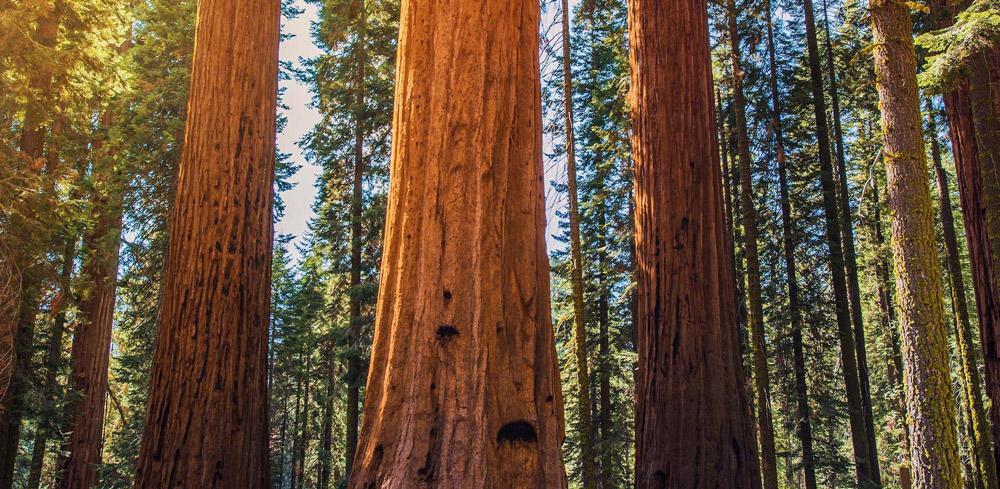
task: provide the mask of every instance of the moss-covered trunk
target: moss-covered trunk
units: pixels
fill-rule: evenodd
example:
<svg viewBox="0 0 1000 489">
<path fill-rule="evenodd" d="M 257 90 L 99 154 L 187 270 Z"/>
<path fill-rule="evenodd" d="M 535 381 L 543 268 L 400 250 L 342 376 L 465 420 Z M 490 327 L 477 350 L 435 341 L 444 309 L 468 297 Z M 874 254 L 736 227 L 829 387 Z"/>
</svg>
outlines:
<svg viewBox="0 0 1000 489">
<path fill-rule="evenodd" d="M 925 158 L 918 90 L 916 83 L 916 62 L 909 9 L 902 0 L 873 0 L 870 6 L 877 88 L 879 96 L 888 187 L 887 191 L 891 226 L 891 245 L 896 271 L 897 304 L 899 308 L 907 411 L 910 428 L 914 483 L 916 488 L 957 489 L 962 485 L 949 366 L 949 347 L 944 319 L 940 268 L 935 240 L 934 219 Z"/>
</svg>

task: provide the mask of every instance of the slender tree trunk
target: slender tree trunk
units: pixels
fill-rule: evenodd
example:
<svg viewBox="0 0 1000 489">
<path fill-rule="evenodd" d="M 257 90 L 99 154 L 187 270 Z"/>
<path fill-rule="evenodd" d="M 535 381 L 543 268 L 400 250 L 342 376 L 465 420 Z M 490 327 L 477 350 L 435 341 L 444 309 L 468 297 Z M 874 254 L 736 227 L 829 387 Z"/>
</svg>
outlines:
<svg viewBox="0 0 1000 489">
<path fill-rule="evenodd" d="M 382 275 L 362 434 L 350 483 L 351 488 L 467 487 L 486 488 L 564 488 L 566 483 L 560 448 L 563 438 L 562 403 L 550 315 L 548 258 L 545 251 L 539 60 L 537 54 L 540 4 L 527 0 L 403 0 L 392 162 Z"/>
<path fill-rule="evenodd" d="M 734 0 L 727 0 L 727 15 L 729 27 L 729 44 L 733 73 L 733 106 L 736 118 L 736 142 L 740 168 L 740 203 L 743 209 L 743 245 L 746 258 L 748 312 L 750 327 L 750 346 L 753 377 L 753 391 L 757 400 L 757 434 L 760 445 L 761 465 L 764 489 L 778 489 L 778 467 L 774 446 L 774 424 L 771 413 L 771 382 L 768 367 L 767 346 L 764 339 L 764 311 L 761 296 L 760 256 L 757 246 L 757 211 L 754 203 L 752 161 L 750 154 L 750 139 L 747 131 L 746 100 L 743 90 L 743 67 L 739 31 L 736 22 L 736 5 Z"/>
<path fill-rule="evenodd" d="M 332 348 L 328 348 L 325 356 L 328 364 L 324 381 L 326 385 L 323 401 L 323 412 L 321 440 L 321 447 L 319 459 L 318 489 L 329 489 L 331 480 L 333 436 L 334 384 L 336 377 L 335 373 Z"/>
<path fill-rule="evenodd" d="M 568 193 L 570 250 L 572 268 L 571 273 L 574 319 L 574 343 L 577 365 L 577 387 L 578 433 L 581 450 L 581 465 L 583 473 L 583 488 L 588 489 L 596 488 L 596 478 L 594 466 L 595 461 L 589 390 L 590 386 L 588 352 L 586 311 L 584 293 L 582 248 L 580 234 L 580 220 L 573 109 L 573 86 L 571 60 L 569 0 L 562 0 L 562 51 L 563 91 L 565 122 L 565 142 L 567 161 L 567 185 Z"/>
<path fill-rule="evenodd" d="M 170 487 L 232 487 L 262 489 L 270 485 L 268 444 L 266 374 L 273 231 L 272 221 L 280 2 L 276 0 L 249 3 L 230 0 L 201 0 L 198 7 L 198 20 L 184 149 L 169 229 L 170 242 L 165 266 L 158 335 L 145 428 L 138 462 L 136 488 L 143 489 Z"/>
<path fill-rule="evenodd" d="M 881 479 L 872 405 L 865 330 L 862 311 L 862 304 L 854 232 L 854 221 L 848 183 L 848 176 L 841 117 L 839 86 L 834 56 L 827 2 L 823 0 L 823 8 L 828 74 L 830 81 L 830 94 L 837 169 L 839 182 L 838 203 L 842 232 L 845 270 L 847 278 L 848 294 L 852 321 L 863 412 L 866 429 L 869 459 L 868 463 L 874 484 L 881 486 Z"/>
<path fill-rule="evenodd" d="M 746 260 L 746 283 L 748 303 L 753 390 L 756 398 L 756 418 L 764 489 L 777 489 L 777 467 L 770 395 L 770 381 L 762 302 L 760 263 L 757 241 L 757 214 L 755 206 L 752 178 L 752 163 L 746 117 L 746 102 L 743 85 L 742 59 L 735 0 L 727 0 L 727 11 L 729 38 L 733 78 L 733 91 L 740 178 L 740 197 L 743 210 L 744 244 Z"/>
<path fill-rule="evenodd" d="M 299 447 L 302 443 L 302 439 L 300 427 L 300 421 L 302 417 L 303 407 L 302 399 L 303 383 L 300 377 L 296 383 L 294 418 L 292 422 L 292 447 L 290 457 L 289 471 L 290 475 L 290 489 L 296 489 L 299 487 L 298 466 Z"/>
<path fill-rule="evenodd" d="M 982 479 L 984 487 L 991 489 L 997 489 L 997 472 L 990 439 L 990 425 L 982 399 L 982 383 L 978 369 L 978 356 L 975 349 L 958 244 L 954 223 L 952 202 L 946 174 L 942 165 L 941 153 L 938 140 L 936 119 L 934 107 L 928 102 L 929 125 L 928 125 L 932 156 L 938 188 L 943 236 L 947 254 L 948 274 L 952 297 L 952 308 L 955 316 L 956 338 L 962 377 L 963 395 L 968 410 L 970 430 L 968 434 L 977 471 Z"/>
<path fill-rule="evenodd" d="M 62 357 L 62 348 L 66 322 L 66 309 L 70 303 L 73 265 L 76 255 L 76 244 L 74 240 L 68 239 L 63 255 L 62 269 L 60 275 L 58 305 L 52 308 L 57 309 L 46 352 L 45 366 L 46 370 L 45 378 L 44 413 L 50 413 L 54 412 L 59 393 L 57 378 Z M 26 489 L 39 489 L 48 440 L 59 433 L 60 427 L 56 425 L 54 420 L 46 419 L 36 429 Z"/>
<path fill-rule="evenodd" d="M 742 489 L 761 488 L 760 470 L 741 358 L 729 240 L 726 235 L 717 145 L 714 133 L 713 95 L 705 1 L 667 2 L 636 0 L 629 3 L 633 138 L 636 167 L 636 235 L 638 279 L 637 343 L 639 355 L 637 381 L 637 449 L 636 486 L 640 489 L 704 487 Z"/>
<path fill-rule="evenodd" d="M 345 473 L 351 473 L 358 442 L 358 428 L 360 420 L 360 388 L 362 369 L 362 363 L 356 351 L 361 338 L 362 319 L 361 314 L 361 299 L 356 291 L 361 285 L 363 234 L 363 213 L 364 209 L 363 190 L 364 176 L 367 170 L 364 152 L 364 143 L 366 132 L 364 109 L 367 95 L 367 48 L 365 44 L 367 35 L 367 10 L 362 3 L 359 13 L 360 28 L 357 43 L 359 47 L 358 72 L 354 87 L 356 95 L 354 111 L 355 138 L 354 145 L 354 167 L 351 203 L 351 266 L 350 285 L 354 291 L 349 298 L 349 316 L 351 336 L 350 341 L 355 350 L 351 352 L 348 362 L 347 417 L 347 436 Z"/>
<path fill-rule="evenodd" d="M 823 91 L 824 87 L 812 0 L 803 0 L 812 94 L 820 165 L 820 175 L 827 240 L 830 254 L 830 269 L 836 309 L 836 317 L 841 354 L 841 360 L 850 420 L 851 435 L 858 483 L 862 486 L 879 484 L 878 478 L 870 462 L 869 440 L 856 353 L 856 338 L 850 314 L 849 297 L 842 244 L 842 228 L 838 206 L 827 120 L 827 107 Z"/>
<path fill-rule="evenodd" d="M 796 434 L 800 442 L 802 453 L 801 464 L 805 489 L 817 489 L 811 413 L 809 402 L 801 319 L 800 299 L 795 252 L 797 247 L 797 241 L 793 224 L 790 200 L 790 187 L 784 141 L 781 100 L 778 85 L 778 79 L 771 6 L 770 0 L 765 0 L 767 20 L 767 39 L 772 110 L 771 123 L 775 141 L 776 158 L 778 167 L 784 259 L 786 270 L 793 353 L 793 367 L 795 374 L 796 422 Z"/>
<path fill-rule="evenodd" d="M 104 140 L 100 137 L 94 141 L 92 152 L 94 164 L 93 228 L 84 239 L 85 258 L 82 273 L 86 286 L 81 306 L 80 319 L 74 327 L 74 337 L 71 351 L 73 398 L 67 409 L 71 416 L 67 449 L 68 456 L 60 463 L 61 475 L 57 486 L 63 489 L 89 489 L 97 483 L 96 465 L 101 463 L 106 393 L 108 389 L 108 372 L 122 228 L 124 189 L 115 167 L 115 160 L 104 151 Z M 110 127 L 110 116 L 104 116 L 101 123 L 104 129 Z"/>
<path fill-rule="evenodd" d="M 31 361 L 40 288 L 42 284 L 34 257 L 25 254 L 23 250 L 12 250 L 11 263 L 17 268 L 20 275 L 19 294 L 11 298 L 19 306 L 13 309 L 17 312 L 1 319 L 14 322 L 0 325 L 0 340 L 8 339 L 13 343 L 8 346 L 0 345 L 0 352 L 6 351 L 13 352 L 12 359 L 0 365 L 0 489 L 12 488 L 21 427 L 31 375 Z M 41 94 L 41 100 L 33 100 L 34 104 L 27 107 L 19 143 L 22 154 L 33 161 L 32 168 L 40 170 L 43 165 L 42 161 L 47 131 L 44 114 L 39 105 L 49 104 L 53 73 L 43 66 L 32 78 L 30 82 L 33 89 Z M 50 49 L 55 47 L 62 13 L 57 4 L 40 17 L 32 38 L 41 48 Z"/>
<path fill-rule="evenodd" d="M 297 463 L 293 469 L 299 481 L 299 486 L 303 488 L 307 487 L 306 470 L 306 455 L 308 451 L 310 436 L 310 416 L 311 412 L 310 408 L 311 390 L 311 356 L 307 356 L 305 363 L 306 368 L 305 372 L 304 393 L 302 407 L 302 415 L 300 419 L 300 441 L 298 446 Z"/>
<path fill-rule="evenodd" d="M 952 400 L 947 333 L 944 322 L 940 272 L 935 241 L 934 221 L 924 151 L 916 76 L 916 62 L 908 7 L 900 0 L 873 0 L 870 5 L 877 87 L 879 94 L 888 186 L 888 198 L 891 220 L 892 252 L 896 269 L 897 302 L 900 308 L 907 414 L 911 425 L 911 457 L 914 468 L 914 486 L 920 488 L 958 488 L 962 485 L 956 435 L 954 406 Z"/>
<path fill-rule="evenodd" d="M 729 140 L 724 107 L 720 89 L 716 88 L 717 114 L 722 166 L 722 180 L 726 221 L 726 227 L 727 235 L 731 241 L 735 243 L 734 232 L 734 209 L 730 176 L 732 172 L 729 159 Z M 735 264 L 735 248 L 732 248 L 733 261 Z"/>
<path fill-rule="evenodd" d="M 876 263 L 877 291 L 883 335 L 882 339 L 885 350 L 889 353 L 890 361 L 887 365 L 887 377 L 891 388 L 899 392 L 898 398 L 891 404 L 902 426 L 901 435 L 899 441 L 904 455 L 898 470 L 901 488 L 908 489 L 912 488 L 912 479 L 910 455 L 909 427 L 906 418 L 906 403 L 903 388 L 903 363 L 892 294 L 889 285 L 892 279 L 890 271 L 891 265 L 885 254 L 887 248 L 882 227 L 881 200 L 878 179 L 872 177 L 872 230 L 876 247 L 880 256 Z"/>
</svg>

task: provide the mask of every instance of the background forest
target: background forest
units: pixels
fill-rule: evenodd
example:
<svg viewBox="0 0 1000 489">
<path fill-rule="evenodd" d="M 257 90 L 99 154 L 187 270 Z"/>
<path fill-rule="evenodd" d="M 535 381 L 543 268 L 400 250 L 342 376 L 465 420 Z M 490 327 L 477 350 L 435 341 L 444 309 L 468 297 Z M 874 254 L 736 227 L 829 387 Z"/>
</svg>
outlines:
<svg viewBox="0 0 1000 489">
<path fill-rule="evenodd" d="M 20 355 L 0 350 L 0 365 L 20 361 L 11 379 L 0 378 L 0 392 L 6 392 L 0 422 L 0 489 L 57 487 L 57 475 L 83 463 L 83 487 L 132 488 L 147 405 L 168 236 L 167 225 L 183 145 L 197 6 L 194 0 L 0 0 L 0 286 L 31 292 L 0 295 L 0 319 L 18 322 L 8 341 Z M 885 198 L 886 180 L 868 4 L 848 0 L 712 0 L 708 6 L 727 231 L 732 237 L 741 341 L 767 488 L 909 487 L 910 460 L 902 380 L 903 371 Z M 272 486 L 277 489 L 345 488 L 358 438 L 374 325 L 387 206 L 400 7 L 398 0 L 305 0 L 309 6 L 285 0 L 284 21 L 309 13 L 317 55 L 281 65 L 281 78 L 308 85 L 319 121 L 290 154 L 277 154 L 275 222 L 282 220 L 301 157 L 316 171 L 313 209 L 304 234 L 275 236 L 268 370 Z M 633 168 L 628 102 L 629 50 L 625 0 L 543 0 L 540 47 L 553 320 L 566 414 L 564 455 L 571 488 L 633 488 L 636 348 Z M 912 1 L 927 148 L 948 328 L 947 343 L 928 346 L 948 351 L 963 481 L 968 488 L 998 489 L 977 305 L 949 127 L 940 93 L 950 90 L 973 54 L 997 47 L 1000 11 L 991 0 L 977 0 L 944 21 L 930 5 Z"/>
</svg>

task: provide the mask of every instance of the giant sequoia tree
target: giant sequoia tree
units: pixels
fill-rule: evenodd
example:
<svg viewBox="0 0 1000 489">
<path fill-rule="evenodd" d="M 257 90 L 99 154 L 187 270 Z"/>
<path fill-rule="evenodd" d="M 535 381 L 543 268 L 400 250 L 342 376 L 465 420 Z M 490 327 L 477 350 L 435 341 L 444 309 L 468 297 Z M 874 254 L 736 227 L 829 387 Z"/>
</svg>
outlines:
<svg viewBox="0 0 1000 489">
<path fill-rule="evenodd" d="M 198 22 L 184 147 L 169 230 L 170 242 L 164 276 L 158 340 L 136 484 L 140 488 L 183 487 L 238 487 L 258 489 L 269 485 L 266 394 L 266 360 L 272 243 L 272 220 L 280 1 L 272 0 L 251 3 L 234 0 L 203 0 L 198 7 Z"/>
<path fill-rule="evenodd" d="M 700 0 L 677 2 L 634 0 L 629 7 L 632 89 L 633 144 L 636 164 L 636 213 L 637 303 L 636 336 L 639 355 L 636 482 L 640 489 L 704 487 L 747 489 L 761 487 L 756 446 L 740 357 L 733 288 L 734 282 L 723 213 L 720 167 L 714 134 L 713 96 L 705 2 Z"/>
<path fill-rule="evenodd" d="M 379 301 L 363 422 L 350 488 L 403 488 L 429 484 L 437 487 L 558 488 L 566 484 L 560 449 L 563 436 L 562 403 L 549 310 L 549 274 L 543 234 L 544 221 L 539 67 L 537 54 L 539 5 L 531 0 L 404 0 L 402 6 L 390 195 Z"/>
</svg>

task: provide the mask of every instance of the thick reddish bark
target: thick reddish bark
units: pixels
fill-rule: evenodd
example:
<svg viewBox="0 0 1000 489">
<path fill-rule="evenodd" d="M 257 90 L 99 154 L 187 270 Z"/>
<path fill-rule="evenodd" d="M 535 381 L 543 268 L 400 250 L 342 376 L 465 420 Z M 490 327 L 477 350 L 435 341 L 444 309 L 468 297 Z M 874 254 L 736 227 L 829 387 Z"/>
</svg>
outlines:
<svg viewBox="0 0 1000 489">
<path fill-rule="evenodd" d="M 987 89 L 974 92 L 968 76 L 961 78 L 943 98 L 948 120 L 967 241 L 980 330 L 985 369 L 985 390 L 993 402 L 989 413 L 994 447 L 1000 446 L 1000 354 L 1000 282 L 993 257 L 997 254 L 996 241 L 1000 236 L 992 236 L 987 217 L 997 213 L 993 209 L 1000 209 L 1000 193 L 995 191 L 995 181 L 983 183 L 984 172 L 990 174 L 996 165 L 989 162 L 991 154 L 999 156 L 996 151 L 990 151 L 987 146 L 1000 144 L 995 139 L 983 141 L 977 138 L 977 126 L 973 106 L 980 105 L 980 114 L 991 109 L 994 114 L 1000 106 L 992 99 L 988 85 L 991 73 L 989 69 L 979 73 L 979 86 Z M 962 0 L 937 0 L 932 3 L 932 16 L 938 28 L 946 27 L 954 23 L 954 13 L 969 2 Z M 994 449 L 994 466 L 1000 466 L 1000 451 Z"/>
<path fill-rule="evenodd" d="M 158 339 L 152 374 L 150 397 L 137 471 L 136 488 L 199 487 L 262 489 L 269 486 L 266 373 L 272 251 L 272 220 L 280 1 L 245 2 L 234 0 L 203 0 L 199 2 L 198 19 L 184 151 L 179 169 L 176 195 L 169 227 L 170 241 L 163 282 Z"/>
<path fill-rule="evenodd" d="M 714 133 L 713 97 L 705 1 L 697 0 L 680 1 L 634 0 L 629 5 L 632 87 L 631 100 L 636 168 L 637 343 L 639 356 L 636 392 L 638 397 L 636 484 L 639 489 L 710 487 L 740 489 L 761 487 L 757 450 L 739 347 L 732 265 L 724 218 L 718 154 Z"/>
<path fill-rule="evenodd" d="M 363 426 L 349 486 L 353 489 L 430 487 L 517 488 L 560 488 L 566 485 L 560 450 L 563 439 L 562 402 L 550 314 L 548 261 L 545 250 L 538 39 L 539 4 L 531 0 L 403 0 L 390 189 L 381 282 Z"/>
</svg>

